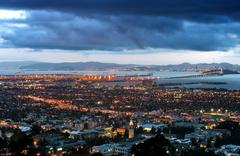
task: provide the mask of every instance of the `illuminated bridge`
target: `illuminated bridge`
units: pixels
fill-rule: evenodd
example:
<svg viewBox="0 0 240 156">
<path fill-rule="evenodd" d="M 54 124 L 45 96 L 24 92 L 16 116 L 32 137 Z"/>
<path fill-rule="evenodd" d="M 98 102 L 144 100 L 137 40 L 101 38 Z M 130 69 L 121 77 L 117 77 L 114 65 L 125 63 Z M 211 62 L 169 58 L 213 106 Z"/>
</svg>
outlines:
<svg viewBox="0 0 240 156">
<path fill-rule="evenodd" d="M 202 71 L 200 74 L 191 75 L 181 76 L 172 77 L 164 78 L 165 79 L 171 79 L 186 78 L 192 78 L 203 77 L 216 76 L 220 76 L 224 74 L 223 69 L 221 68 L 217 68 L 219 69 L 211 69 Z"/>
</svg>

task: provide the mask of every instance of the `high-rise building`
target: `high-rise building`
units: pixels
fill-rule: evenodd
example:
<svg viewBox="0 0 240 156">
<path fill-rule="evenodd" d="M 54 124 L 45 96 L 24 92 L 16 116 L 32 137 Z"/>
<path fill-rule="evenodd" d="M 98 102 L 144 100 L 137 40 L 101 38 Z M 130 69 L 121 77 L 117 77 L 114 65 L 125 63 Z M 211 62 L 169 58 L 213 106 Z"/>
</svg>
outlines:
<svg viewBox="0 0 240 156">
<path fill-rule="evenodd" d="M 129 139 L 134 138 L 134 129 L 130 128 L 128 131 L 129 135 L 128 133 L 128 137 Z"/>
</svg>

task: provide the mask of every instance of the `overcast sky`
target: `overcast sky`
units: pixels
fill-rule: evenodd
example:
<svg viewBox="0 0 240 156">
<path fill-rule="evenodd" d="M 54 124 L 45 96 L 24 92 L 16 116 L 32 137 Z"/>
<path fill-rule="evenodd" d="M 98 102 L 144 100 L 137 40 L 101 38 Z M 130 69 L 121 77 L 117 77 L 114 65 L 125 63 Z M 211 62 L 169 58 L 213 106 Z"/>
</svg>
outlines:
<svg viewBox="0 0 240 156">
<path fill-rule="evenodd" d="M 214 62 L 227 62 L 236 64 L 240 64 L 240 0 L 129 0 L 20 0 L 0 0 L 0 61 L 20 61 L 24 60 L 52 62 L 98 61 L 103 62 L 126 63 L 151 64 L 175 64 L 185 62 L 196 63 L 205 62 L 209 63 Z"/>
</svg>

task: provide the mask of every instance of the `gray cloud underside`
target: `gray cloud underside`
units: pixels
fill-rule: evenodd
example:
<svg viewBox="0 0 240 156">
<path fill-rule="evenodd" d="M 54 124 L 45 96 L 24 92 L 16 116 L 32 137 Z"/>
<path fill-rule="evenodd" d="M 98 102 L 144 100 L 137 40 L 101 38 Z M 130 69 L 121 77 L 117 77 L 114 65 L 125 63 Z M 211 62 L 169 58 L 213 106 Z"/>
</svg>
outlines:
<svg viewBox="0 0 240 156">
<path fill-rule="evenodd" d="M 240 1 L 236 0 L 201 0 L 198 1 L 194 0 L 160 0 L 156 1 L 150 0 L 146 1 L 140 0 L 134 0 L 130 2 L 125 0 L 118 1 L 108 0 L 103 1 L 99 0 L 87 0 L 75 1 L 63 0 L 59 1 L 53 0 L 49 1 L 45 0 L 8 0 L 0 3 L 1 8 L 6 9 L 28 9 L 28 15 L 26 19 L 10 20 L 0 20 L 1 25 L 0 28 L 7 31 L 0 31 L 0 36 L 4 41 L 4 46 L 15 47 L 26 47 L 36 49 L 57 49 L 80 50 L 93 50 L 91 49 L 117 51 L 125 49 L 165 48 L 208 51 L 213 50 L 226 50 L 239 44 L 240 27 L 239 20 Z M 26 26 L 20 27 L 15 27 L 14 24 L 23 24 Z"/>
<path fill-rule="evenodd" d="M 65 12 L 73 12 L 77 13 L 80 12 L 89 14 L 95 14 L 93 13 L 101 14 L 120 15 L 118 14 L 137 15 L 142 15 L 165 16 L 174 16 L 197 17 L 203 17 L 205 18 L 215 16 L 227 16 L 233 18 L 239 18 L 239 12 L 240 4 L 239 0 L 196 0 L 134 0 L 20 0 L 9 0 L 5 1 L 0 1 L 0 8 L 17 9 L 30 9 L 57 10 L 61 10 Z"/>
</svg>

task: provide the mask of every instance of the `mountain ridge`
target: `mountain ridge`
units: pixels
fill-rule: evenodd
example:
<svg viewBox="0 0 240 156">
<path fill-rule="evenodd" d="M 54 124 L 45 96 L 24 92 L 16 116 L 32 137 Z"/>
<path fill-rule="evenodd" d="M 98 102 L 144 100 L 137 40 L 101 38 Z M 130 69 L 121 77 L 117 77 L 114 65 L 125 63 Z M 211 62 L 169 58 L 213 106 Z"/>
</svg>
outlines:
<svg viewBox="0 0 240 156">
<path fill-rule="evenodd" d="M 131 70 L 138 71 L 142 70 L 147 71 L 193 71 L 199 71 L 205 69 L 218 68 L 222 68 L 228 70 L 236 71 L 240 72 L 240 65 L 227 63 L 203 63 L 195 64 L 185 63 L 174 65 L 175 64 L 163 65 L 148 65 L 128 64 L 107 63 L 97 62 L 73 62 L 53 63 L 43 63 L 39 62 L 41 63 L 35 63 L 21 66 L 20 69 L 27 70 L 50 70 L 48 71 L 55 70 L 94 70 L 98 71 L 103 70 Z"/>
</svg>

